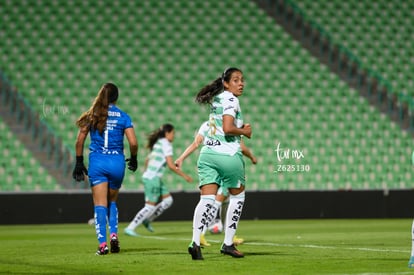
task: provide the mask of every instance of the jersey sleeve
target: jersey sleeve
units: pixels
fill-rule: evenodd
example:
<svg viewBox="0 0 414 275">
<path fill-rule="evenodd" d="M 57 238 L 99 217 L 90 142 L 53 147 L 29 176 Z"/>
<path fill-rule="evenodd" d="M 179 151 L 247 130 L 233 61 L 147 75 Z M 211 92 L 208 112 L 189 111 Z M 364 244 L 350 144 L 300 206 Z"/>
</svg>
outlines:
<svg viewBox="0 0 414 275">
<path fill-rule="evenodd" d="M 237 97 L 232 96 L 223 100 L 223 115 L 232 115 L 235 119 L 239 109 L 239 102 L 237 98 Z"/>
<path fill-rule="evenodd" d="M 208 122 L 209 121 L 207 121 L 203 123 L 200 127 L 198 131 L 198 134 L 204 137 L 206 136 L 209 129 Z"/>
<path fill-rule="evenodd" d="M 125 113 L 124 112 L 125 124 L 125 129 L 129 128 L 133 128 L 134 127 L 131 119 L 129 115 Z"/>
<path fill-rule="evenodd" d="M 173 149 L 172 144 L 165 139 L 164 141 L 163 139 L 162 146 L 162 150 L 165 157 L 172 156 L 173 154 Z"/>
</svg>

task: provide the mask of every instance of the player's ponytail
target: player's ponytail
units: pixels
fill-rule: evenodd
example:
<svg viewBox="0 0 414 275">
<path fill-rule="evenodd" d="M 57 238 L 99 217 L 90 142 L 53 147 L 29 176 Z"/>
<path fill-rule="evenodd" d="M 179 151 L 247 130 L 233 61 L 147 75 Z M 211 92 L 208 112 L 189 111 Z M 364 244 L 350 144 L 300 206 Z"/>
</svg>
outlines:
<svg viewBox="0 0 414 275">
<path fill-rule="evenodd" d="M 223 91 L 224 88 L 221 77 L 219 77 L 211 83 L 202 88 L 197 94 L 195 100 L 197 103 L 202 104 L 211 104 L 214 97 Z"/>
<path fill-rule="evenodd" d="M 92 105 L 89 110 L 82 114 L 75 124 L 80 128 L 88 126 L 92 129 L 96 129 L 102 134 L 106 126 L 106 120 L 107 122 L 109 104 L 113 103 L 117 100 L 118 96 L 118 89 L 116 85 L 112 83 L 105 83 L 101 88 Z"/>
<path fill-rule="evenodd" d="M 242 72 L 237 68 L 233 67 L 229 67 L 231 68 L 227 68 L 223 73 L 222 76 L 218 78 L 211 83 L 202 88 L 197 94 L 195 100 L 197 103 L 202 104 L 211 104 L 214 97 L 220 93 L 224 90 L 224 82 L 229 82 L 231 78 L 232 73 L 236 71 Z"/>
<path fill-rule="evenodd" d="M 158 140 L 158 139 L 163 138 L 165 137 L 166 133 L 168 133 L 174 130 L 174 126 L 171 124 L 168 123 L 164 124 L 159 128 L 154 131 L 150 134 L 148 135 L 148 139 L 147 148 L 151 150 L 153 149 L 153 147 Z"/>
</svg>

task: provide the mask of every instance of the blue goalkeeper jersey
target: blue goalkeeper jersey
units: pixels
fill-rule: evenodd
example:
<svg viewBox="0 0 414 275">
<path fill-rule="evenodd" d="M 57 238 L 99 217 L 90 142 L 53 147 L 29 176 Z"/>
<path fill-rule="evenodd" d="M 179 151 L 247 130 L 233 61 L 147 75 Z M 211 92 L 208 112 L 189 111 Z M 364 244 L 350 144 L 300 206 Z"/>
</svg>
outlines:
<svg viewBox="0 0 414 275">
<path fill-rule="evenodd" d="M 128 114 L 119 109 L 116 105 L 110 104 L 108 111 L 107 123 L 104 131 L 101 135 L 97 129 L 91 129 L 90 132 L 91 139 L 91 143 L 89 147 L 91 153 L 94 152 L 103 154 L 108 155 L 124 155 L 124 133 L 125 129 L 134 127 Z"/>
</svg>

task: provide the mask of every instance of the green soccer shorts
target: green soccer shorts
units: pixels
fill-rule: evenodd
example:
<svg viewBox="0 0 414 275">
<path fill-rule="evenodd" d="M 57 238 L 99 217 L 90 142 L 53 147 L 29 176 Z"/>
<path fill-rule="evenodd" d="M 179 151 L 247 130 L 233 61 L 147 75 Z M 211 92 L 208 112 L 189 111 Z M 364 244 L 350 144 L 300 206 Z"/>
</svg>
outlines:
<svg viewBox="0 0 414 275">
<path fill-rule="evenodd" d="M 162 181 L 160 177 L 155 177 L 151 179 L 145 178 L 143 176 L 142 180 L 144 184 L 145 200 L 145 201 L 149 201 L 155 203 L 159 201 L 160 197 L 169 193 L 169 191 Z"/>
<path fill-rule="evenodd" d="M 212 183 L 216 183 L 225 189 L 230 188 L 238 188 L 242 185 L 245 185 L 245 164 L 241 152 L 237 153 L 232 156 L 224 154 L 221 154 L 212 150 L 206 150 L 201 152 L 197 163 L 199 179 L 199 185 L 200 187 L 204 185 Z"/>
</svg>

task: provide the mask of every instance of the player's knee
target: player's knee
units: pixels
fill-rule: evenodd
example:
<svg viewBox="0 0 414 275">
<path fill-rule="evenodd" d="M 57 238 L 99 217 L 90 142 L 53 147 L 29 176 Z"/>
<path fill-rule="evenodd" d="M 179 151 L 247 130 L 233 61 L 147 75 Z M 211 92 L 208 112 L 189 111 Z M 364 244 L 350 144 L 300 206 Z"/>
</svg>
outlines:
<svg viewBox="0 0 414 275">
<path fill-rule="evenodd" d="M 148 203 L 146 203 L 144 207 L 145 208 L 147 212 L 153 212 L 155 209 L 155 205 Z"/>
<path fill-rule="evenodd" d="M 166 209 L 168 208 L 173 204 L 173 200 L 172 196 L 171 196 L 164 198 L 162 202 L 163 202 L 163 208 Z"/>
<path fill-rule="evenodd" d="M 243 193 L 244 193 L 245 189 L 245 187 L 246 186 L 242 185 L 238 188 L 229 188 L 228 190 L 228 194 L 231 195 L 237 195 Z"/>
</svg>

